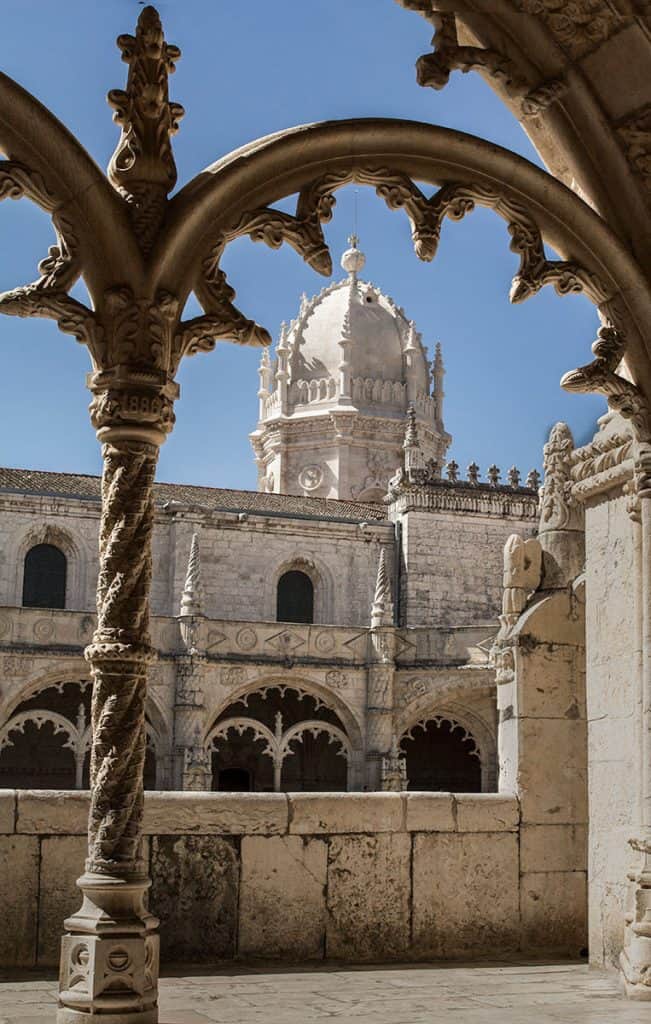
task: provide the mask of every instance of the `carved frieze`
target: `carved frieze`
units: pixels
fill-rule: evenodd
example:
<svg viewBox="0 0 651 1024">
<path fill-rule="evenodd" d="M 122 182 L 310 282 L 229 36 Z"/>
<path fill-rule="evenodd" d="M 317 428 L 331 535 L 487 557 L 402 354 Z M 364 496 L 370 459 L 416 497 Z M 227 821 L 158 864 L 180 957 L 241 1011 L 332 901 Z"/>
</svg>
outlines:
<svg viewBox="0 0 651 1024">
<path fill-rule="evenodd" d="M 538 16 L 543 20 L 558 43 L 572 60 L 578 59 L 595 49 L 613 35 L 625 22 L 623 16 L 617 13 L 613 4 L 606 0 L 512 0 L 513 5 L 523 13 Z"/>
</svg>

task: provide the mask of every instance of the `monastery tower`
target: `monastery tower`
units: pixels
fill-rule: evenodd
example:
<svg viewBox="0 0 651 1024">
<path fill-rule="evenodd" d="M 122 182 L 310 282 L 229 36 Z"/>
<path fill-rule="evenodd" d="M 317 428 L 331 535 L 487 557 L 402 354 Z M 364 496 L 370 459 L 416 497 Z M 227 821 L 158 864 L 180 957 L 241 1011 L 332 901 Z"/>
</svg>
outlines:
<svg viewBox="0 0 651 1024">
<path fill-rule="evenodd" d="M 340 262 L 348 276 L 326 287 L 309 301 L 304 295 L 297 318 L 282 328 L 273 360 L 265 349 L 260 366 L 259 422 L 251 437 L 258 468 L 258 490 L 280 493 L 368 501 L 381 501 L 401 458 L 406 410 L 413 406 L 423 458 L 443 462 L 452 438 L 444 430 L 442 415 L 443 364 L 439 345 L 431 368 L 419 333 L 395 302 L 370 283 L 358 279 L 366 261 L 353 234 Z"/>
</svg>

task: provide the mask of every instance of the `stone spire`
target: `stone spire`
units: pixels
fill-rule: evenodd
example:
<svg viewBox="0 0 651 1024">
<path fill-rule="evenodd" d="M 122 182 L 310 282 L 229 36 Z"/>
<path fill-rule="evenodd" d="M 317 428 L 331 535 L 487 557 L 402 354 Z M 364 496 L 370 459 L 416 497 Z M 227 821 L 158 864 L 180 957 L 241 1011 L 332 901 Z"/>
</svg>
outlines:
<svg viewBox="0 0 651 1024">
<path fill-rule="evenodd" d="M 196 616 L 202 614 L 201 603 L 201 585 L 200 556 L 198 535 L 195 531 L 192 537 L 191 546 L 185 582 L 181 600 L 180 616 Z"/>
<path fill-rule="evenodd" d="M 434 417 L 436 423 L 442 426 L 443 418 L 443 400 L 444 396 L 443 383 L 445 372 L 442 354 L 441 344 L 437 341 L 435 349 L 435 355 L 433 360 L 431 373 L 432 377 L 432 397 L 434 400 Z"/>
<path fill-rule="evenodd" d="M 418 397 L 420 372 L 419 371 L 418 358 L 420 351 L 415 324 L 413 320 L 410 320 L 405 348 L 403 353 L 405 362 L 405 375 L 407 387 L 407 401 L 412 402 Z"/>
<path fill-rule="evenodd" d="M 269 397 L 271 388 L 272 378 L 272 374 L 270 358 L 268 348 L 263 348 L 262 351 L 260 365 L 258 371 L 260 382 L 258 393 L 259 403 L 259 419 L 262 420 L 265 414 L 265 400 Z"/>
<path fill-rule="evenodd" d="M 281 328 L 278 344 L 276 349 L 277 361 L 276 374 L 277 388 L 280 399 L 281 412 L 287 413 L 288 385 L 289 372 L 288 361 L 289 346 L 287 340 L 287 324 L 283 321 Z"/>
<path fill-rule="evenodd" d="M 583 509 L 572 493 L 572 457 L 574 450 L 574 440 L 570 429 L 566 423 L 555 424 L 544 447 L 544 478 L 540 496 L 540 521 L 538 538 L 543 552 L 543 574 L 542 589 L 552 589 L 565 586 L 579 575 L 583 568 L 584 558 Z"/>
<path fill-rule="evenodd" d="M 378 567 L 375 593 L 371 615 L 371 628 L 393 625 L 393 604 L 391 598 L 391 586 L 386 563 L 386 551 L 382 546 Z"/>
<path fill-rule="evenodd" d="M 424 461 L 423 455 L 419 441 L 416 414 L 414 406 L 410 405 L 407 410 L 405 432 L 403 444 L 403 459 L 405 472 L 409 473 L 410 470 L 422 468 Z"/>
<path fill-rule="evenodd" d="M 351 318 L 352 308 L 357 299 L 357 291 L 356 272 L 350 271 L 347 300 L 341 332 L 341 337 L 338 343 L 341 351 L 341 358 L 338 366 L 339 374 L 339 397 L 340 403 L 348 404 L 352 403 L 351 384 L 351 359 L 353 338 Z M 342 266 L 345 255 L 342 259 Z"/>
</svg>

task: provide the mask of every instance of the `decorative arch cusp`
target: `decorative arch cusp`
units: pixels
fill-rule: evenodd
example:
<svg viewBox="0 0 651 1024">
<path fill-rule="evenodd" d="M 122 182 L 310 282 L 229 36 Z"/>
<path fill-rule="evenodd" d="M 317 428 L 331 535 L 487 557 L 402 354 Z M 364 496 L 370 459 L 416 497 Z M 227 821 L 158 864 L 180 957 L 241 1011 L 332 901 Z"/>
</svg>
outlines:
<svg viewBox="0 0 651 1024">
<path fill-rule="evenodd" d="M 184 296 L 203 285 L 217 269 L 222 250 L 230 239 L 246 233 L 275 247 L 287 240 L 319 271 L 330 273 L 319 222 L 331 218 L 335 190 L 353 181 L 374 186 L 391 207 L 407 209 L 418 254 L 428 260 L 434 255 L 443 218 L 460 219 L 477 204 L 494 208 L 507 222 L 512 238 L 511 247 L 521 255 L 521 265 L 512 285 L 511 301 L 521 301 L 551 282 L 560 293 L 583 291 L 598 307 L 603 324 L 618 331 L 617 366 L 625 349 L 628 369 L 646 396 L 651 393 L 651 345 L 644 331 L 651 315 L 651 292 L 642 271 L 622 241 L 583 200 L 546 172 L 508 150 L 462 132 L 416 122 L 382 119 L 360 119 L 296 127 L 247 145 L 198 174 L 170 203 L 169 218 L 151 261 L 151 288 L 175 286 Z M 295 218 L 268 208 L 268 204 L 299 192 Z M 414 182 L 437 186 L 440 190 L 427 198 Z M 215 346 L 201 342 L 201 328 L 197 322 L 194 351 Z M 560 254 L 560 260 L 546 258 L 543 241 Z M 590 389 L 609 392 L 593 378 Z"/>
</svg>

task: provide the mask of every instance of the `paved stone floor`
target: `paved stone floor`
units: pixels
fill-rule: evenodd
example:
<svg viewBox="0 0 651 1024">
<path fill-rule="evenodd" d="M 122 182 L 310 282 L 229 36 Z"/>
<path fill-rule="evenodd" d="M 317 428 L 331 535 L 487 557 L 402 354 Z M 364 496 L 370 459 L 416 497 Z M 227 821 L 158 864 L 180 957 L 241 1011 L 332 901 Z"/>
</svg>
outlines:
<svg viewBox="0 0 651 1024">
<path fill-rule="evenodd" d="M 630 1003 L 619 997 L 615 978 L 592 971 L 582 964 L 478 965 L 437 964 L 416 966 L 242 967 L 213 971 L 180 971 L 161 980 L 161 1024 L 308 1024 L 330 1020 L 360 1024 L 538 1024 L 651 1024 L 651 1003 Z M 0 1024 L 41 1024 L 55 1019 L 56 983 L 54 976 L 39 975 L 24 975 L 18 980 L 0 974 Z"/>
</svg>

